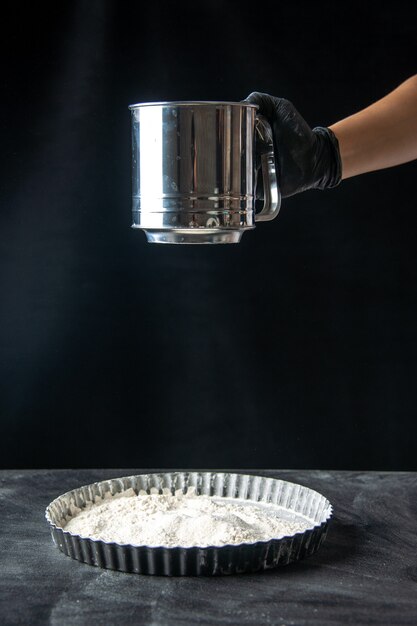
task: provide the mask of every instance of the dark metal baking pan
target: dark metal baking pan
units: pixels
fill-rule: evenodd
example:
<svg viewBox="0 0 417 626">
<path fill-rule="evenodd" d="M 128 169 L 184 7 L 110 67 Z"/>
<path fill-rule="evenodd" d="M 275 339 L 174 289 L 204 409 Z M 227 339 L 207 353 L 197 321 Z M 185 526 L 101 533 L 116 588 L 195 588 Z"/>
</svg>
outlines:
<svg viewBox="0 0 417 626">
<path fill-rule="evenodd" d="M 274 478 L 244 474 L 216 472 L 194 472 L 190 471 L 142 474 L 107 480 L 80 487 L 63 494 L 50 503 L 46 510 L 46 518 L 49 524 L 54 543 L 62 552 L 76 560 L 99 567 L 140 574 L 176 576 L 205 576 L 247 573 L 273 568 L 306 558 L 317 552 L 325 538 L 332 515 L 332 506 L 324 496 L 305 486 Z M 180 488 L 184 493 L 192 486 L 196 494 L 228 498 L 239 498 L 255 504 L 271 504 L 281 507 L 291 514 L 305 518 L 309 526 L 307 530 L 288 536 L 250 543 L 203 547 L 151 547 L 144 545 L 121 544 L 84 537 L 65 530 L 65 525 L 70 518 L 89 503 L 93 503 L 132 488 L 138 494 L 141 489 L 149 493 L 151 489 L 163 490 L 168 488 L 173 494 Z"/>
</svg>

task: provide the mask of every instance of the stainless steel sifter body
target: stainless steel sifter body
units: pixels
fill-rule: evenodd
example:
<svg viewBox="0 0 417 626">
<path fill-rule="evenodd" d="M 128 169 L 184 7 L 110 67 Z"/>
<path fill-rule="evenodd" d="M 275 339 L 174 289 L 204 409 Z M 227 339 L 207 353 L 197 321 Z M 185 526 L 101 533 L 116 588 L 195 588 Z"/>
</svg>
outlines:
<svg viewBox="0 0 417 626">
<path fill-rule="evenodd" d="M 257 106 L 243 102 L 199 102 L 169 102 L 134 104 L 129 107 L 132 115 L 132 199 L 133 227 L 145 231 L 148 242 L 163 243 L 238 243 L 245 231 L 254 228 L 255 222 L 273 219 L 278 213 L 280 206 L 280 195 L 277 182 L 271 129 L 265 119 L 257 115 Z M 256 183 L 258 170 L 262 170 L 264 197 L 264 205 L 260 212 L 255 212 Z"/>
</svg>

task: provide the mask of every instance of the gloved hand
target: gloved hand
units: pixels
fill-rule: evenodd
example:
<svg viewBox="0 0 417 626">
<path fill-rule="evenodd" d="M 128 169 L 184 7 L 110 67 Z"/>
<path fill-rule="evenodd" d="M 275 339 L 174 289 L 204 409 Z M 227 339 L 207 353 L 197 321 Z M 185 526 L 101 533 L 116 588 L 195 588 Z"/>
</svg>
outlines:
<svg viewBox="0 0 417 626">
<path fill-rule="evenodd" d="M 323 189 L 335 187 L 340 183 L 342 170 L 341 160 L 337 138 L 329 128 L 319 127 L 311 129 L 290 101 L 259 92 L 253 92 L 244 101 L 259 105 L 258 113 L 266 117 L 272 128 L 275 157 L 277 168 L 278 182 L 283 198 L 311 189 Z"/>
</svg>

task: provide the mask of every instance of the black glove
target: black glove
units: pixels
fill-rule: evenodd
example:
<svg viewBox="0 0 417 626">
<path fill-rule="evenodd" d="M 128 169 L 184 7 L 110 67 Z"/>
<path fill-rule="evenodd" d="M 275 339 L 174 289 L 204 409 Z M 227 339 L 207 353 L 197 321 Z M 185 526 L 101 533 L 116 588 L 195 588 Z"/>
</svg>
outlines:
<svg viewBox="0 0 417 626">
<path fill-rule="evenodd" d="M 340 183 L 342 170 L 340 153 L 337 138 L 329 128 L 319 127 L 311 129 L 290 101 L 267 94 L 253 92 L 243 101 L 259 105 L 258 113 L 264 116 L 270 124 L 272 129 L 275 157 L 278 172 L 278 182 L 283 198 L 311 189 L 323 189 L 335 187 Z"/>
</svg>

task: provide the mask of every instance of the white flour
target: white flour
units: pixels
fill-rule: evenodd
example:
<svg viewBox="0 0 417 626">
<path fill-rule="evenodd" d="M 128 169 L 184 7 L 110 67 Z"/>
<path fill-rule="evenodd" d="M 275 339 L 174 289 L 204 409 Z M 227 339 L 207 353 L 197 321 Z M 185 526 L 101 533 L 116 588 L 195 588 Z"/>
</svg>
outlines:
<svg viewBox="0 0 417 626">
<path fill-rule="evenodd" d="M 65 530 L 86 537 L 125 544 L 172 547 L 177 546 L 185 547 L 198 546 L 205 547 L 254 542 L 276 538 L 306 530 L 315 524 L 299 518 L 289 517 L 279 507 L 269 504 L 255 505 L 241 499 L 223 498 L 212 496 L 196 495 L 192 487 L 185 495 L 179 490 L 173 496 L 167 488 L 161 495 L 155 490 L 151 490 L 151 495 L 141 491 L 138 496 L 130 489 L 122 493 L 88 505 L 67 522 Z"/>
</svg>

